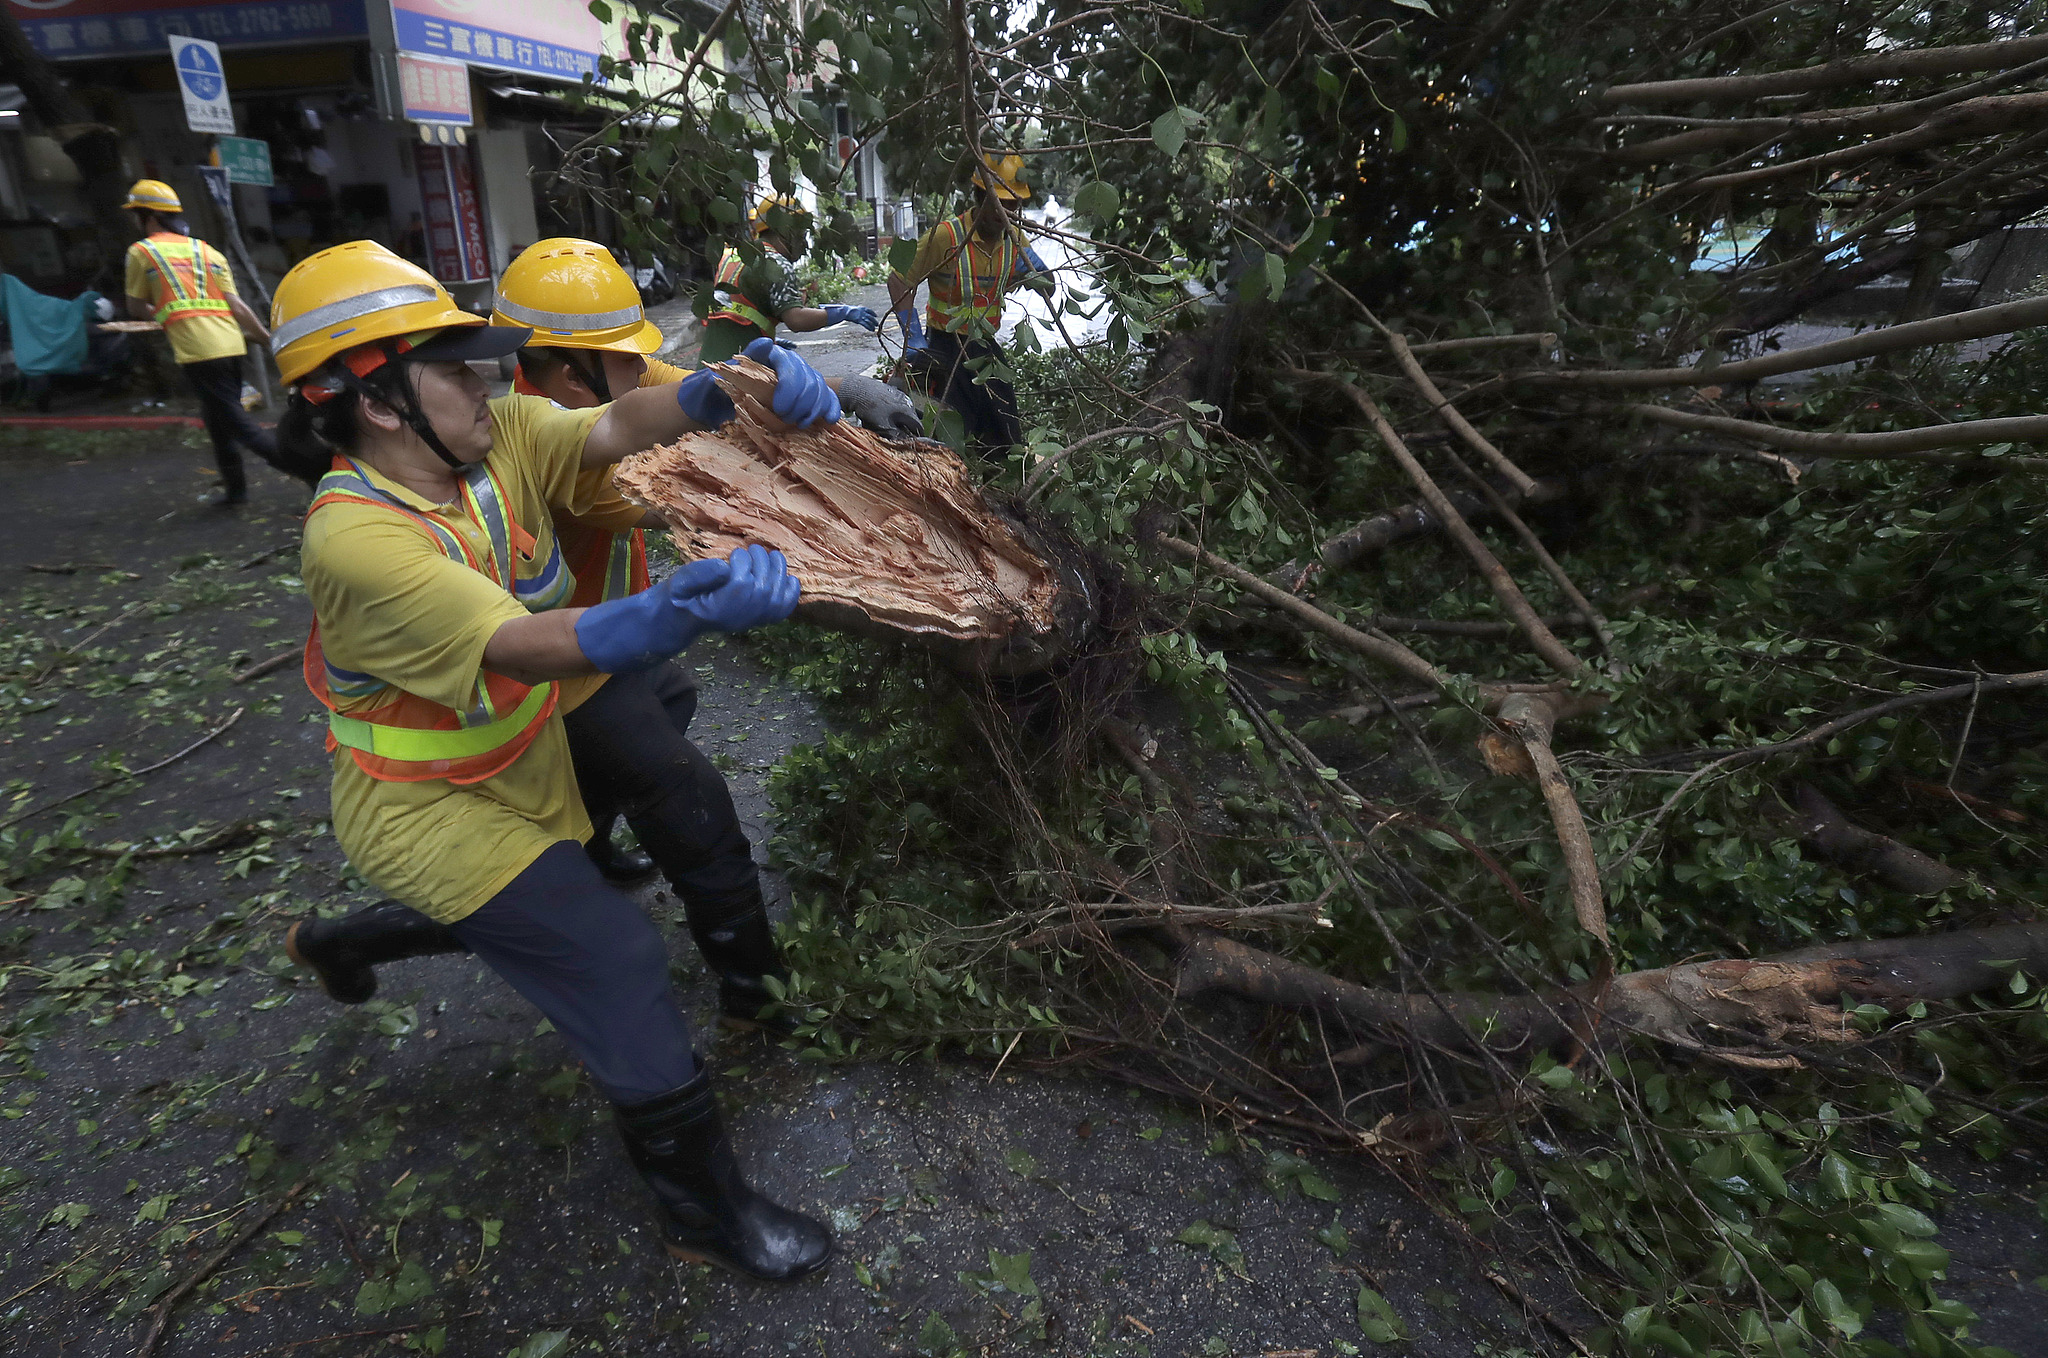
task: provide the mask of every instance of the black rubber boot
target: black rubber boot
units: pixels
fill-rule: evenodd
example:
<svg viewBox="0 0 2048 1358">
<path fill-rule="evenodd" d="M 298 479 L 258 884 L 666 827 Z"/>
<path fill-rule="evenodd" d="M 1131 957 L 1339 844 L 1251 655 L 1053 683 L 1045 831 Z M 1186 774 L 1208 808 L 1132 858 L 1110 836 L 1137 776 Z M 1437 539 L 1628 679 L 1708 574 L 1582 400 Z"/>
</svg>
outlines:
<svg viewBox="0 0 2048 1358">
<path fill-rule="evenodd" d="M 586 853 L 604 878 L 613 885 L 628 886 L 644 882 L 656 872 L 657 866 L 652 858 L 640 849 L 621 849 L 612 837 L 617 817 L 613 816 L 600 821 L 593 816 L 594 834 L 585 846 Z"/>
<path fill-rule="evenodd" d="M 645 1103 L 616 1108 L 617 1123 L 631 1159 L 657 1201 L 665 1247 L 674 1257 L 716 1265 L 760 1281 L 791 1281 L 817 1270 L 830 1259 L 833 1241 L 825 1224 L 774 1204 L 748 1186 L 737 1163 L 715 1101 L 708 1072 L 701 1070 L 689 1083 Z"/>
<path fill-rule="evenodd" d="M 377 984 L 373 966 L 384 962 L 467 950 L 451 929 L 398 902 L 386 900 L 336 919 L 306 918 L 295 923 L 286 936 L 286 951 L 294 962 L 313 971 L 325 993 L 343 1004 L 361 1004 L 374 996 Z"/>
<path fill-rule="evenodd" d="M 786 980 L 788 976 L 772 931 L 757 881 L 739 892 L 716 896 L 693 892 L 684 901 L 690 931 L 708 968 L 718 977 L 721 1012 L 728 1024 L 786 1035 L 796 1027 L 796 1020 L 781 1013 L 762 1018 L 762 1010 L 776 1001 L 765 980 Z"/>
</svg>

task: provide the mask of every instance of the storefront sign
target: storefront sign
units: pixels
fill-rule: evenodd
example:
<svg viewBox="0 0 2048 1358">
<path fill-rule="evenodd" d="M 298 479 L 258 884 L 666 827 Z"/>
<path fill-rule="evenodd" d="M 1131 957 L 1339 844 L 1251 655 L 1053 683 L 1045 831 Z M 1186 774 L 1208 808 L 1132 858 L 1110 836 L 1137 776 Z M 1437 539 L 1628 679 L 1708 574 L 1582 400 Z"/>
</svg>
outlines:
<svg viewBox="0 0 2048 1358">
<path fill-rule="evenodd" d="M 61 60 L 137 54 L 161 55 L 171 34 L 204 37 L 226 49 L 297 44 L 363 36 L 367 31 L 363 0 L 256 0 L 250 3 L 191 4 L 175 0 L 3 0 L 8 10 L 19 22 L 34 48 L 44 57 Z"/>
<path fill-rule="evenodd" d="M 401 52 L 397 57 L 404 118 L 412 122 L 469 126 L 474 123 L 468 69 L 465 65 Z"/>
<path fill-rule="evenodd" d="M 491 277 L 481 210 L 468 148 L 464 146 L 421 145 L 414 149 L 422 200 L 424 225 L 431 272 L 443 283 L 484 282 Z"/>
<path fill-rule="evenodd" d="M 195 132 L 233 135 L 235 126 L 218 45 L 208 40 L 172 34 L 167 41 L 184 106 L 188 127 Z"/>
<path fill-rule="evenodd" d="M 268 187 L 273 185 L 274 181 L 268 143 L 262 140 L 221 135 L 217 141 L 220 163 L 226 171 L 228 182 Z"/>
<path fill-rule="evenodd" d="M 595 73 L 602 42 L 602 26 L 589 12 L 584 0 L 427 0 L 391 0 L 397 47 L 402 51 L 567 81 L 580 81 L 585 73 Z"/>
</svg>

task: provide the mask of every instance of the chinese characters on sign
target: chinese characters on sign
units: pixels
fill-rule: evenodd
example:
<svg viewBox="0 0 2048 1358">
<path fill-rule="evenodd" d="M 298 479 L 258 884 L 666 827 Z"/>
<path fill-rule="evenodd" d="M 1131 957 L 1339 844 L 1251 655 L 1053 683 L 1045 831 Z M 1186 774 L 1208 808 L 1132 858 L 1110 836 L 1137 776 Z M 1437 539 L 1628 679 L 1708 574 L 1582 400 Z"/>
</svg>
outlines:
<svg viewBox="0 0 2048 1358">
<path fill-rule="evenodd" d="M 567 81 L 579 81 L 585 73 L 595 74 L 603 30 L 580 0 L 501 0 L 486 10 L 493 23 L 503 27 L 485 27 L 470 21 L 473 0 L 391 0 L 397 45 L 403 51 L 478 65 L 520 71 Z"/>
<path fill-rule="evenodd" d="M 40 55 L 57 60 L 132 54 L 161 54 L 172 35 L 206 38 L 224 49 L 293 44 L 361 36 L 367 32 L 362 0 L 308 0 L 292 3 L 185 4 L 175 0 L 6 0 L 7 7 Z"/>
<path fill-rule="evenodd" d="M 173 34 L 167 42 L 183 100 L 188 128 L 195 132 L 233 134 L 235 125 L 218 46 L 209 40 Z"/>
<path fill-rule="evenodd" d="M 430 271 L 445 284 L 485 281 L 490 275 L 481 211 L 467 147 L 425 145 L 415 148 Z"/>
<path fill-rule="evenodd" d="M 474 123 L 468 69 L 462 64 L 421 57 L 401 51 L 397 57 L 404 116 L 408 121 L 420 123 L 439 123 L 468 126 Z"/>
</svg>

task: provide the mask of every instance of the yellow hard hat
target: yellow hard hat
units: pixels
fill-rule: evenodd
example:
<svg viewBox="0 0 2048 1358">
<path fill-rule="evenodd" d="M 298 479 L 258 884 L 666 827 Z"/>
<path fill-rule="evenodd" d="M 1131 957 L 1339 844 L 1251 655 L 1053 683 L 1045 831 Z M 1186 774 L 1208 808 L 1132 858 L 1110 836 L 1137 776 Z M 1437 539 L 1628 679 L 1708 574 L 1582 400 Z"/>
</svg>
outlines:
<svg viewBox="0 0 2048 1358">
<path fill-rule="evenodd" d="M 323 249 L 296 264 L 276 285 L 271 311 L 272 351 L 285 382 L 296 382 L 339 355 L 387 340 L 400 340 L 399 350 L 423 361 L 504 357 L 524 344 L 531 331 L 489 327 L 484 318 L 459 309 L 444 287 L 431 275 L 374 241 L 359 240 Z M 378 365 L 372 362 L 356 374 L 360 377 Z"/>
<path fill-rule="evenodd" d="M 757 236 L 775 228 L 768 218 L 771 211 L 779 211 L 793 216 L 807 218 L 808 212 L 795 197 L 785 194 L 778 194 L 760 200 L 750 212 L 750 221 L 753 227 L 753 234 Z"/>
<path fill-rule="evenodd" d="M 530 342 L 542 346 L 650 354 L 660 348 L 664 338 L 659 328 L 645 319 L 637 286 L 603 245 L 576 238 L 550 238 L 530 246 L 509 264 L 500 280 L 490 324 L 500 327 L 528 327 L 534 332 Z"/>
<path fill-rule="evenodd" d="M 124 210 L 140 209 L 167 214 L 178 214 L 183 212 L 181 201 L 175 191 L 167 183 L 152 179 L 139 179 L 129 188 L 127 201 L 122 205 Z"/>
<path fill-rule="evenodd" d="M 1024 158 L 1016 154 L 1006 154 L 999 157 L 985 151 L 982 155 L 982 166 L 976 175 L 977 181 L 990 190 L 999 198 L 1008 201 L 1022 201 L 1032 197 L 1032 189 L 1023 181 Z"/>
</svg>

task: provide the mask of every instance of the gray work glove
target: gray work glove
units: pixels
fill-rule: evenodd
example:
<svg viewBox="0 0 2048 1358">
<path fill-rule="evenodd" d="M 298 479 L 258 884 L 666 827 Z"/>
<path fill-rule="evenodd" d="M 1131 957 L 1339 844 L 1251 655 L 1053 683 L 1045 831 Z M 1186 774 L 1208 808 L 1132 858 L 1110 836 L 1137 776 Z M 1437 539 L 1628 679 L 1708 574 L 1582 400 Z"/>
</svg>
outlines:
<svg viewBox="0 0 2048 1358">
<path fill-rule="evenodd" d="M 857 417 L 862 425 L 887 438 L 923 436 L 924 428 L 916 405 L 908 395 L 874 378 L 863 376 L 849 376 L 838 379 L 837 388 L 843 410 Z"/>
</svg>

